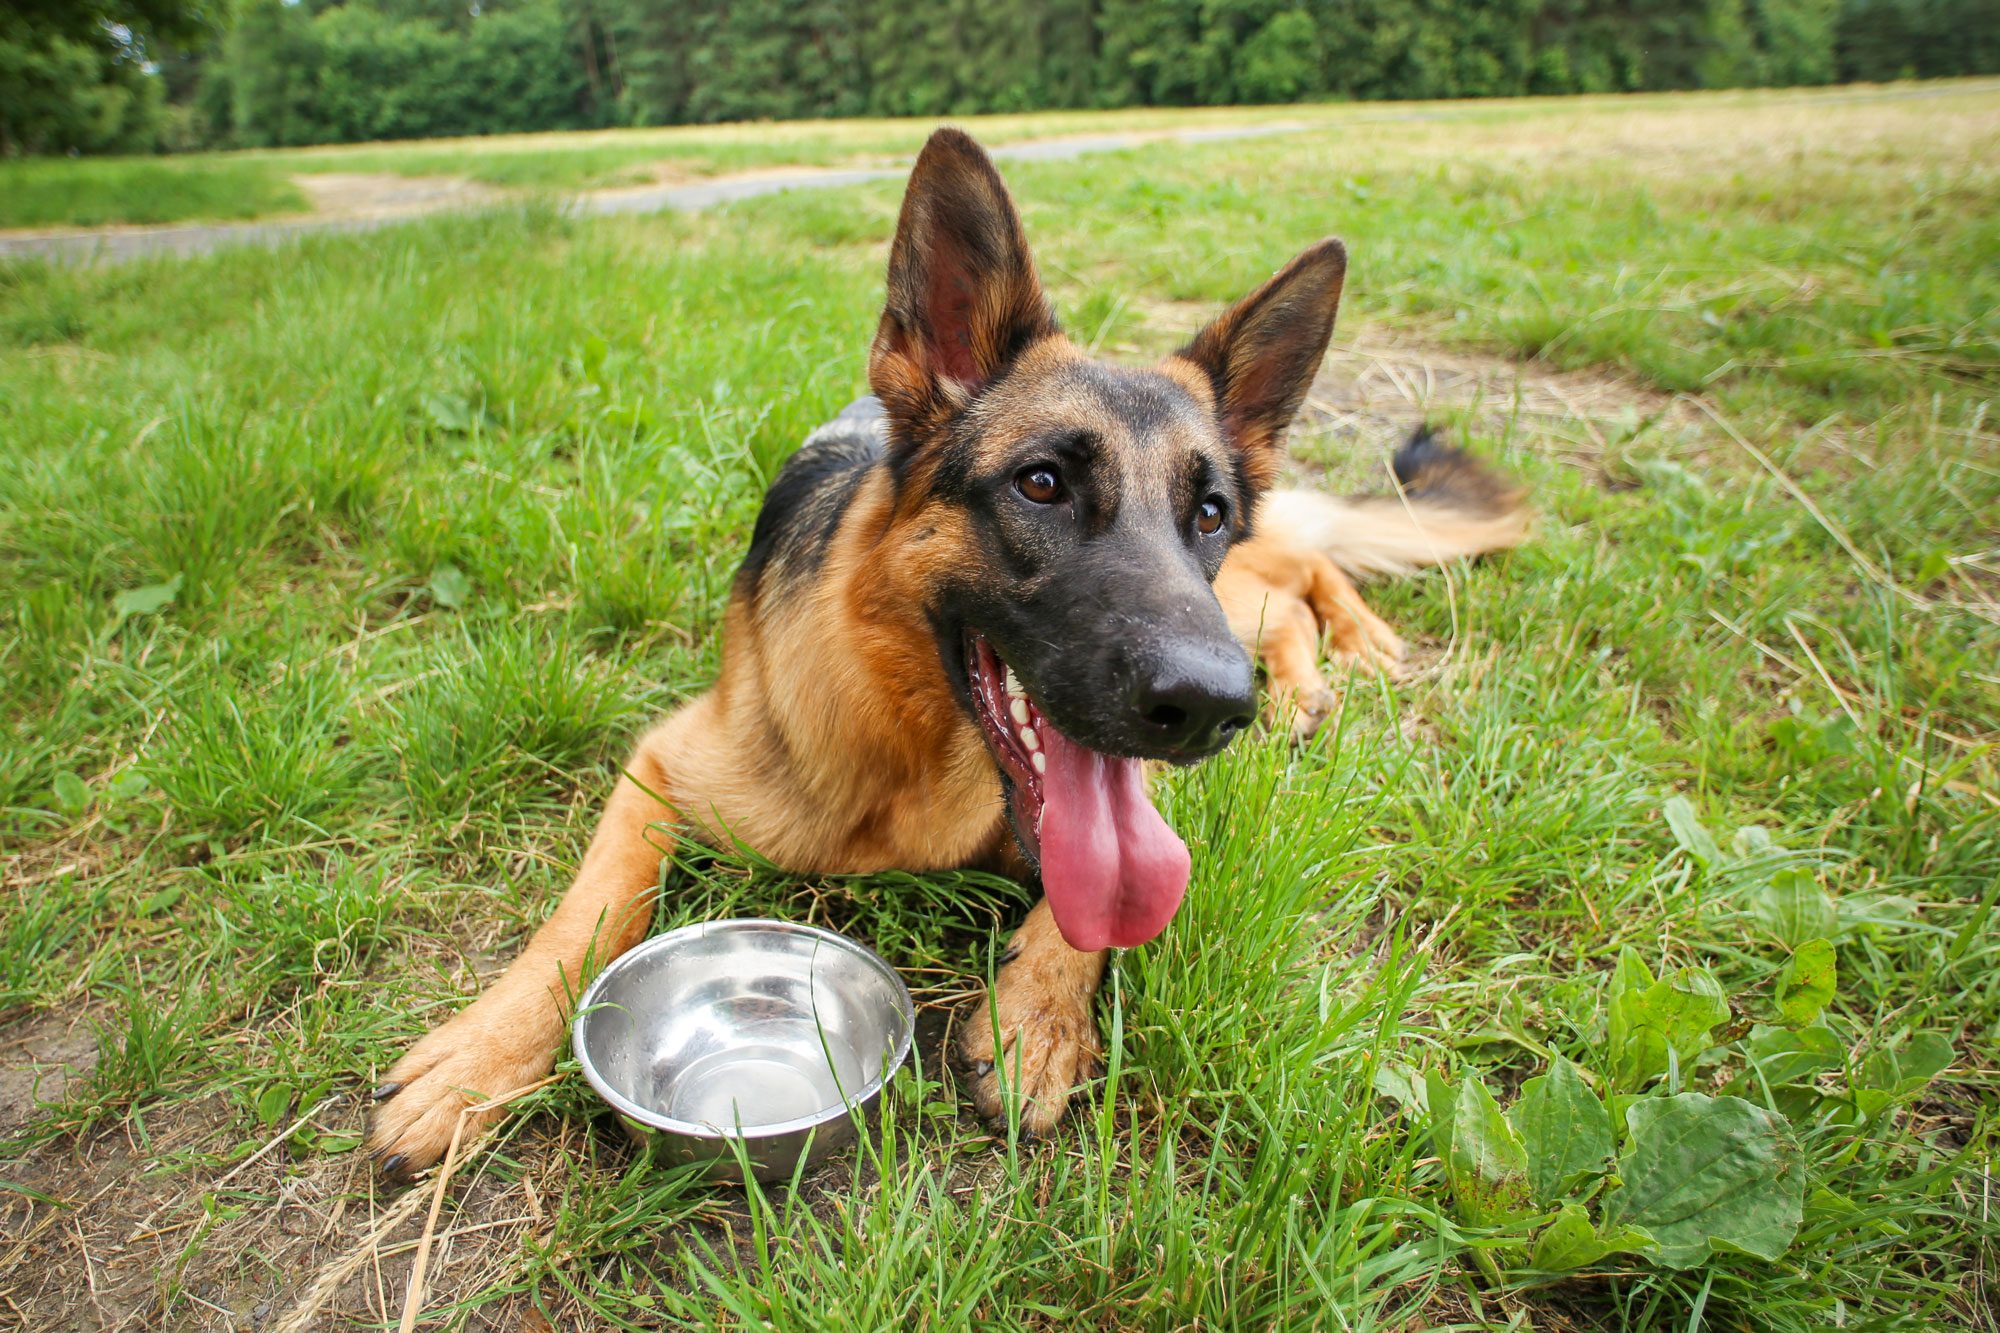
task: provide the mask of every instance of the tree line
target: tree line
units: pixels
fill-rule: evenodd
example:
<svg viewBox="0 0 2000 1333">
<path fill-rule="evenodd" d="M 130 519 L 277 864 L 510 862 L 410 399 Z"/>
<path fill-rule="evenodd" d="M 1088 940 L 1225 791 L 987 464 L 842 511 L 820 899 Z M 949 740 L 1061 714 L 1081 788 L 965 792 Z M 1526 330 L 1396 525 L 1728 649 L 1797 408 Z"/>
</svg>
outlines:
<svg viewBox="0 0 2000 1333">
<path fill-rule="evenodd" d="M 1020 0 L 518 0 L 0 0 L 0 153 L 180 151 L 593 127 L 865 115 L 950 115 L 1059 108 L 1241 104 L 1323 99 L 1416 99 L 1811 84 L 2000 71 L 2000 0 Z"/>
</svg>

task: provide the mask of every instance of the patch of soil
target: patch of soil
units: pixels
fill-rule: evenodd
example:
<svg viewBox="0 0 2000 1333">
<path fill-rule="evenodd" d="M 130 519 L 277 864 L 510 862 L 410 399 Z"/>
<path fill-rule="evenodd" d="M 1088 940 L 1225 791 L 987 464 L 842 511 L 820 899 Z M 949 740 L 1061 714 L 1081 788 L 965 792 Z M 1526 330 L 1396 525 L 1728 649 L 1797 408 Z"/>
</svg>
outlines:
<svg viewBox="0 0 2000 1333">
<path fill-rule="evenodd" d="M 1629 490 L 1637 484 L 1618 458 L 1626 442 L 1670 434 L 1676 454 L 1699 447 L 1706 423 L 1693 404 L 1603 371 L 1563 371 L 1498 355 L 1451 349 L 1395 335 L 1373 335 L 1350 343 L 1336 342 L 1307 398 L 1290 440 L 1293 465 L 1317 487 L 1374 493 L 1386 487 L 1384 452 L 1398 448 L 1418 426 L 1461 427 L 1504 438 L 1517 429 L 1533 450 L 1581 468 L 1607 490 Z"/>
<path fill-rule="evenodd" d="M 705 185 L 755 181 L 787 181 L 806 180 L 879 166 L 894 160 L 858 154 L 853 160 L 847 160 L 834 165 L 782 164 L 711 174 L 690 170 L 684 162 L 665 160 L 642 165 L 637 169 L 645 172 L 646 182 L 623 186 L 599 188 L 584 192 L 595 198 L 650 191 L 661 186 Z"/>
<path fill-rule="evenodd" d="M 72 1083 L 87 1078 L 96 1068 L 98 1052 L 95 1036 L 80 1013 L 65 1016 L 57 1014 L 37 1015 L 0 1028 L 0 1140 L 18 1132 L 29 1122 L 38 1103 L 62 1101 Z"/>
<path fill-rule="evenodd" d="M 506 192 L 490 185 L 458 177 L 411 177 L 390 173 L 313 173 L 292 175 L 292 183 L 310 200 L 314 217 L 347 218 L 393 216 L 482 204 L 505 197 Z"/>
<path fill-rule="evenodd" d="M 1514 421 L 1532 427 L 1536 448 L 1594 468 L 1613 446 L 1639 430 L 1697 436 L 1712 426 L 1692 402 L 1605 370 L 1568 371 L 1499 354 L 1447 347 L 1417 331 L 1370 329 L 1351 341 L 1335 338 L 1290 439 L 1295 464 L 1306 472 L 1330 474 L 1315 483 L 1379 489 L 1380 465 L 1373 452 L 1398 446 L 1417 425 L 1469 421 L 1498 434 Z M 1115 349 L 1128 354 L 1158 355 L 1183 342 L 1219 311 L 1200 302 L 1135 302 L 1144 326 L 1134 342 Z M 1366 470 L 1347 476 L 1347 464 L 1365 452 Z M 1628 489 L 1630 480 L 1601 475 L 1607 488 Z"/>
<path fill-rule="evenodd" d="M 1631 418 L 1653 418 L 1678 424 L 1693 424 L 1697 414 L 1688 402 L 1602 371 L 1563 371 L 1498 355 L 1446 349 L 1411 339 L 1377 335 L 1349 343 L 1335 342 L 1325 367 L 1308 397 L 1308 406 L 1337 427 L 1344 418 L 1359 417 L 1408 426 L 1449 413 L 1466 411 L 1497 420 L 1513 417 L 1534 418 L 1538 425 L 1548 422 L 1592 423 Z"/>
<path fill-rule="evenodd" d="M 330 1154 L 268 1144 L 258 1129 L 249 1138 L 226 1093 L 141 1110 L 126 1122 L 48 1141 L 0 1166 L 0 1177 L 59 1202 L 0 1193 L 0 1328 L 325 1330 L 393 1325 L 401 1314 L 434 1189 L 429 1177 L 407 1191 L 385 1186 L 363 1149 Z M 531 1275 L 560 1327 L 590 1327 L 591 1315 L 569 1293 L 534 1272 L 533 1250 L 557 1242 L 559 1213 L 580 1187 L 608 1189 L 633 1160 L 634 1148 L 612 1116 L 600 1114 L 510 1121 L 504 1139 L 481 1152 L 450 1181 L 431 1247 L 424 1305 L 428 1311 Z M 740 1193 L 719 1187 L 686 1226 L 718 1254 L 750 1263 L 751 1218 Z M 801 1196 L 825 1220 L 851 1192 L 858 1163 L 843 1153 L 807 1177 Z M 918 1041 L 928 1077 L 941 1074 L 952 1009 L 936 1001 L 920 1009 Z M 353 1091 L 325 1103 L 311 1121 L 322 1134 L 358 1133 L 364 1128 L 368 1100 Z M 475 1311 L 466 1328 L 511 1330 L 526 1326 L 531 1297 L 522 1291 Z M 43 1056 L 69 1047 L 63 1025 L 47 1020 L 23 1026 L 15 1039 Z M 585 1274 L 589 1263 L 573 1253 L 561 1262 Z M 980 1159 L 953 1174 L 959 1177 L 992 1164 Z"/>
</svg>

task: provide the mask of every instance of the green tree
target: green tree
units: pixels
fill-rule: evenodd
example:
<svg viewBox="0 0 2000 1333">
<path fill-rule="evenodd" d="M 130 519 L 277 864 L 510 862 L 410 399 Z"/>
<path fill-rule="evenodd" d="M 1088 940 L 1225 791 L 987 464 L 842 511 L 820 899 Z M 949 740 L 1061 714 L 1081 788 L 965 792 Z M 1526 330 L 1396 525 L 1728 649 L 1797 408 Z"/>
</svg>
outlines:
<svg viewBox="0 0 2000 1333">
<path fill-rule="evenodd" d="M 137 57 L 98 43 L 67 38 L 13 37 L 0 33 L 0 154 L 79 152 L 147 152 L 157 148 L 163 100 L 158 81 L 145 75 Z"/>
<path fill-rule="evenodd" d="M 1235 64 L 1236 89 L 1241 100 L 1248 102 L 1286 102 L 1298 100 L 1323 88 L 1323 56 L 1319 44 L 1319 36 L 1309 13 L 1294 8 L 1273 16 L 1244 43 Z"/>
<path fill-rule="evenodd" d="M 9 0 L 0 7 L 0 154 L 53 152 L 150 151 L 159 146 L 164 116 L 164 87 L 150 66 L 155 52 L 174 42 L 198 44 L 220 30 L 220 14 L 205 0 Z"/>
<path fill-rule="evenodd" d="M 1392 99 L 1601 92 L 1966 74 L 2000 69 L 2000 0 L 1023 0 L 1005 7 L 980 0 L 232 0 L 168 0 L 0 0 L 0 151 L 13 153 L 301 143 L 577 127 L 881 114 L 934 116 L 1061 107 L 1279 102 L 1325 96 Z"/>
<path fill-rule="evenodd" d="M 240 0 L 228 43 L 233 120 L 237 141 L 249 146 L 291 145 L 325 141 L 324 121 L 316 108 L 323 55 L 312 17 L 304 9 L 281 0 Z"/>
<path fill-rule="evenodd" d="M 1836 72 L 1835 32 L 1840 12 L 1839 0 L 1754 0 L 1747 13 L 1758 51 L 1758 82 L 1774 86 L 1816 85 L 1831 82 Z"/>
</svg>

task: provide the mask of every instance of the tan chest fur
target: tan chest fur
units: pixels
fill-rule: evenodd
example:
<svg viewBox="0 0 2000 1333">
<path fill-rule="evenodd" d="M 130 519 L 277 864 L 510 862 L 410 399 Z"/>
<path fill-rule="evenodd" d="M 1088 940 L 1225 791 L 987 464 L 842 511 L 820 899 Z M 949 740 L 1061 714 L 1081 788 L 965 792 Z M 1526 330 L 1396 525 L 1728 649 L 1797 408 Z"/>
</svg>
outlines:
<svg viewBox="0 0 2000 1333">
<path fill-rule="evenodd" d="M 878 477 L 863 486 L 811 585 L 762 607 L 733 601 L 726 621 L 723 671 L 714 689 L 664 722 L 641 748 L 667 756 L 673 804 L 713 842 L 737 841 L 800 873 L 949 868 L 990 860 L 1005 833 L 1002 788 L 983 741 L 946 682 L 934 636 L 924 616 L 925 575 L 949 557 L 950 535 L 924 523 L 887 524 L 887 479 Z"/>
</svg>

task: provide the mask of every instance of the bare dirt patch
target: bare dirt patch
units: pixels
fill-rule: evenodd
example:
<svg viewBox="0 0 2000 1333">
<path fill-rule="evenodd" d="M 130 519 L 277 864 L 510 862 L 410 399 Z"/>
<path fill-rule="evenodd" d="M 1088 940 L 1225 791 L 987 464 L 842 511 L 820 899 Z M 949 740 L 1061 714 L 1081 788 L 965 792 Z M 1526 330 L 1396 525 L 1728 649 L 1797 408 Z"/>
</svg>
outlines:
<svg viewBox="0 0 2000 1333">
<path fill-rule="evenodd" d="M 1605 372 L 1558 370 L 1497 355 L 1450 349 L 1416 339 L 1374 334 L 1350 343 L 1336 342 L 1307 402 L 1336 430 L 1349 419 L 1412 426 L 1446 413 L 1471 413 L 1496 420 L 1528 417 L 1539 428 L 1640 418 L 1693 424 L 1696 415 L 1686 402 Z"/>
<path fill-rule="evenodd" d="M 142 1115 L 123 1125 L 48 1143 L 9 1166 L 9 1176 L 59 1203 L 0 1198 L 0 1325 L 28 1328 L 207 1328 L 344 1328 L 351 1317 L 380 1325 L 398 1317 L 431 1190 L 382 1193 L 365 1153 L 299 1154 L 283 1145 L 237 1170 L 202 1164 L 232 1157 L 228 1109 L 212 1096 Z M 549 1233 L 551 1203 L 562 1196 L 564 1152 L 547 1150 L 538 1126 L 521 1137 L 530 1167 L 523 1175 L 477 1163 L 458 1180 L 432 1252 L 433 1289 L 444 1299 L 504 1276 L 516 1261 L 522 1236 Z M 358 1129 L 364 1112 L 358 1099 L 344 1096 L 312 1116 L 323 1130 Z M 560 1136 L 589 1135 L 589 1127 L 556 1126 Z"/>
<path fill-rule="evenodd" d="M 506 192 L 496 187 L 460 177 L 413 177 L 387 173 L 335 173 L 295 174 L 290 180 L 309 200 L 315 217 L 346 218 L 392 216 L 489 203 L 504 197 Z"/>
<path fill-rule="evenodd" d="M 861 157 L 835 166 L 781 165 L 710 174 L 694 171 L 685 163 L 670 161 L 642 164 L 635 168 L 645 178 L 636 182 L 577 191 L 574 196 L 588 211 L 602 213 L 654 210 L 673 206 L 663 192 L 699 187 L 725 191 L 731 187 L 768 184 L 789 186 L 828 181 L 838 183 L 859 172 L 881 169 L 895 159 Z"/>
<path fill-rule="evenodd" d="M 96 1066 L 99 1051 L 94 1033 L 80 1013 L 67 1016 L 56 1014 L 38 1015 L 0 1029 L 0 1140 L 20 1130 L 32 1119 L 37 1103 L 61 1102 L 72 1083 L 86 1079 Z"/>
<path fill-rule="evenodd" d="M 1607 447 L 1606 425 L 1628 433 L 1635 423 L 1699 429 L 1704 419 L 1687 398 L 1663 393 L 1631 378 L 1600 370 L 1569 371 L 1500 354 L 1448 346 L 1421 330 L 1370 328 L 1351 340 L 1336 338 L 1306 402 L 1298 436 L 1343 439 L 1405 434 L 1417 425 L 1470 419 L 1492 429 L 1514 422 L 1531 427 L 1540 442 L 1555 450 L 1600 453 Z M 1184 340 L 1217 312 L 1209 306 L 1186 302 L 1151 302 L 1140 307 L 1147 331 L 1141 335 L 1141 350 L 1157 353 Z"/>
</svg>

